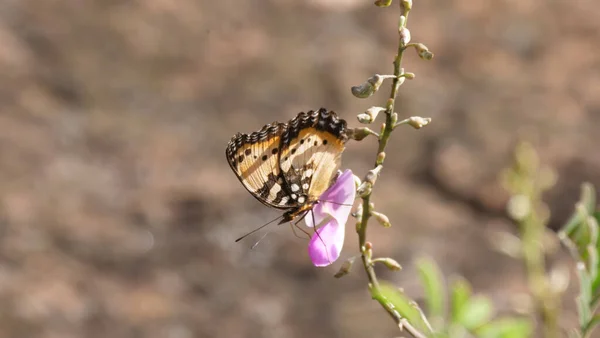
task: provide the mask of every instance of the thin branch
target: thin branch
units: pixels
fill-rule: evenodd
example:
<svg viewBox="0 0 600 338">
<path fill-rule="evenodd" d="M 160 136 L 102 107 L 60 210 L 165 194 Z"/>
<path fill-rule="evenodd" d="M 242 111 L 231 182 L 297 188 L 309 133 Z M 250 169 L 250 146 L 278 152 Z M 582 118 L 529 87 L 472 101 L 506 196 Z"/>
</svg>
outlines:
<svg viewBox="0 0 600 338">
<path fill-rule="evenodd" d="M 381 295 L 379 282 L 373 267 L 373 262 L 371 256 L 371 245 L 367 241 L 366 233 L 369 219 L 372 211 L 370 200 L 371 193 L 362 197 L 363 208 L 362 209 L 361 221 L 357 227 L 357 231 L 359 239 L 359 245 L 363 266 L 368 278 L 370 291 L 373 297 L 388 313 L 395 321 L 401 330 L 405 331 L 413 337 L 418 338 L 426 338 L 426 335 L 420 332 L 398 313 L 391 302 Z M 377 156 L 385 150 L 388 140 L 394 127 L 394 108 L 395 102 L 401 82 L 400 77 L 402 71 L 401 66 L 403 53 L 406 48 L 406 45 L 401 36 L 399 38 L 397 53 L 393 63 L 394 69 L 394 76 L 392 80 L 391 92 L 386 104 L 386 123 L 379 137 L 379 144 L 376 156 L 375 167 L 383 165 L 384 160 L 384 156 Z M 409 10 L 403 7 L 401 2 L 402 16 L 401 27 L 405 27 Z M 379 294 L 379 298 L 374 296 Z"/>
</svg>

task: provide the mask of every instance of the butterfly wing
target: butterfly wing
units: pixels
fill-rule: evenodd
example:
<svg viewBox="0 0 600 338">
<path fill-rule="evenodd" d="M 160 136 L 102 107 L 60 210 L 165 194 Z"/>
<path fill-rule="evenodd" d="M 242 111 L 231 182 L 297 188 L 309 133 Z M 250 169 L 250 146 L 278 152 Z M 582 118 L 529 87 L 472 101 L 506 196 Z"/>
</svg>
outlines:
<svg viewBox="0 0 600 338">
<path fill-rule="evenodd" d="M 284 193 L 282 190 L 283 179 L 281 178 L 279 162 L 280 144 L 281 135 L 285 129 L 285 124 L 275 122 L 265 126 L 259 131 L 249 134 L 243 134 L 239 133 L 231 139 L 226 149 L 226 156 L 230 166 L 240 181 L 249 192 L 256 198 L 265 205 L 277 208 L 286 209 L 290 207 L 279 204 Z"/>
<path fill-rule="evenodd" d="M 288 206 L 299 207 L 310 201 L 316 201 L 334 182 L 341 163 L 341 155 L 344 150 L 347 139 L 346 130 L 346 121 L 338 118 L 335 112 L 321 108 L 320 110 L 301 113 L 289 122 L 281 136 L 280 168 L 284 177 L 290 198 L 288 202 Z"/>
</svg>

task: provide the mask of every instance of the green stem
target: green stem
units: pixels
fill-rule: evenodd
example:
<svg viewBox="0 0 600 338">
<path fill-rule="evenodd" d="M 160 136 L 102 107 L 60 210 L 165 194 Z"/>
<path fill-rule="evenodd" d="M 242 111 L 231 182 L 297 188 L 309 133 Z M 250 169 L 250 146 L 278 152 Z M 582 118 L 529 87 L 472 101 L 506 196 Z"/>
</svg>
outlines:
<svg viewBox="0 0 600 338">
<path fill-rule="evenodd" d="M 373 299 L 377 301 L 388 313 L 393 318 L 396 323 L 413 337 L 420 338 L 425 338 L 426 336 L 418 331 L 399 314 L 389 300 L 381 295 L 379 283 L 373 266 L 373 262 L 369 253 L 371 249 L 367 244 L 366 232 L 372 209 L 370 203 L 371 192 L 362 198 L 363 205 L 361 219 L 357 230 L 362 261 L 369 283 L 369 287 Z M 392 82 L 391 92 L 386 105 L 386 121 L 383 129 L 379 136 L 379 144 L 374 168 L 383 164 L 385 157 L 377 155 L 385 150 L 389 138 L 394 126 L 393 118 L 395 101 L 400 85 L 401 66 L 403 53 L 406 47 L 401 38 L 399 40 L 397 54 L 393 62 L 394 68 L 394 76 Z M 409 11 L 403 8 L 403 15 L 407 18 Z M 406 19 L 402 25 L 406 26 Z"/>
</svg>

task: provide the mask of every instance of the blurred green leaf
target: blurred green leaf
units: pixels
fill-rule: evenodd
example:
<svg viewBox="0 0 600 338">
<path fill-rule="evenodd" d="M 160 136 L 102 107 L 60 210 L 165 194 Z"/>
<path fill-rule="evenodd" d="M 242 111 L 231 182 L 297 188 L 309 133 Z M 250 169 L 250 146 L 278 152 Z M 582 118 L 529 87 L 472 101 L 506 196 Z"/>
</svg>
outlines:
<svg viewBox="0 0 600 338">
<path fill-rule="evenodd" d="M 416 264 L 424 289 L 425 298 L 429 317 L 443 318 L 446 299 L 444 280 L 440 270 L 436 263 L 432 260 L 427 258 L 421 258 Z"/>
<path fill-rule="evenodd" d="M 580 294 L 577 300 L 577 304 L 579 315 L 580 326 L 581 328 L 585 327 L 587 323 L 591 320 L 592 314 L 590 309 L 590 305 L 592 300 L 591 289 L 591 281 L 588 273 L 583 262 L 579 262 L 577 265 L 577 269 L 579 277 L 580 285 Z"/>
<path fill-rule="evenodd" d="M 594 315 L 590 321 L 589 321 L 584 329 L 585 332 L 590 333 L 594 328 L 596 326 L 599 324 L 600 324 L 600 315 Z"/>
<path fill-rule="evenodd" d="M 586 182 L 582 184 L 581 191 L 580 202 L 586 210 L 588 214 L 595 214 L 596 204 L 596 194 L 593 184 Z M 582 223 L 583 219 L 580 214 L 576 211 L 566 223 L 561 231 L 565 232 L 569 238 L 573 238 L 572 235 L 578 225 Z"/>
<path fill-rule="evenodd" d="M 382 283 L 379 289 L 379 293 L 375 292 L 371 293 L 373 298 L 381 302 L 391 303 L 393 307 L 402 317 L 407 319 L 415 328 L 422 332 L 432 334 L 427 325 L 423 320 L 420 310 L 414 305 L 414 302 L 407 297 L 394 286 L 386 283 Z"/>
<path fill-rule="evenodd" d="M 453 322 L 458 322 L 458 315 L 462 312 L 465 305 L 468 301 L 471 296 L 472 291 L 470 286 L 466 280 L 461 278 L 456 280 L 452 283 L 451 292 L 451 311 L 450 315 Z"/>
<path fill-rule="evenodd" d="M 475 330 L 490 320 L 493 311 L 493 307 L 491 302 L 488 298 L 481 296 L 474 296 L 464 305 L 458 316 L 458 321 L 466 328 L 471 331 Z"/>
<path fill-rule="evenodd" d="M 518 338 L 530 337 L 533 332 L 533 325 L 529 320 L 522 318 L 502 318 L 504 319 L 499 319 L 486 324 L 476 331 L 479 338 Z"/>
</svg>

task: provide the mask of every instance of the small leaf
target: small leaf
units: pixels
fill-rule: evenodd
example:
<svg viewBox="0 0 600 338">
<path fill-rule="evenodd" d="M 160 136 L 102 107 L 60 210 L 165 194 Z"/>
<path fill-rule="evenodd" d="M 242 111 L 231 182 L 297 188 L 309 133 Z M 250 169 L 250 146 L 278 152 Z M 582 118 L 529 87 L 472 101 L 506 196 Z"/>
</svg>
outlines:
<svg viewBox="0 0 600 338">
<path fill-rule="evenodd" d="M 442 318 L 444 315 L 444 310 L 446 298 L 444 283 L 444 280 L 438 266 L 431 259 L 421 259 L 416 263 L 424 289 L 425 297 L 427 304 L 427 309 L 431 317 L 435 317 Z"/>
<path fill-rule="evenodd" d="M 472 331 L 478 328 L 487 322 L 491 318 L 493 310 L 492 304 L 490 300 L 482 296 L 473 296 L 465 305 L 460 313 L 459 312 L 458 320 L 464 327 Z"/>
<path fill-rule="evenodd" d="M 395 309 L 402 318 L 406 318 L 411 324 L 421 332 L 427 333 L 431 333 L 427 324 L 423 321 L 420 310 L 414 306 L 412 301 L 392 285 L 382 283 L 379 288 L 379 292 L 372 291 L 372 297 L 381 302 L 388 302 L 392 304 Z"/>
<path fill-rule="evenodd" d="M 499 319 L 486 324 L 477 330 L 478 338 L 512 338 L 531 337 L 533 332 L 533 325 L 529 320 L 520 318 L 505 318 Z"/>
<path fill-rule="evenodd" d="M 451 290 L 451 311 L 450 315 L 453 322 L 458 322 L 458 315 L 462 312 L 465 305 L 468 301 L 471 296 L 472 291 L 470 286 L 467 281 L 461 278 L 454 281 Z"/>
</svg>

